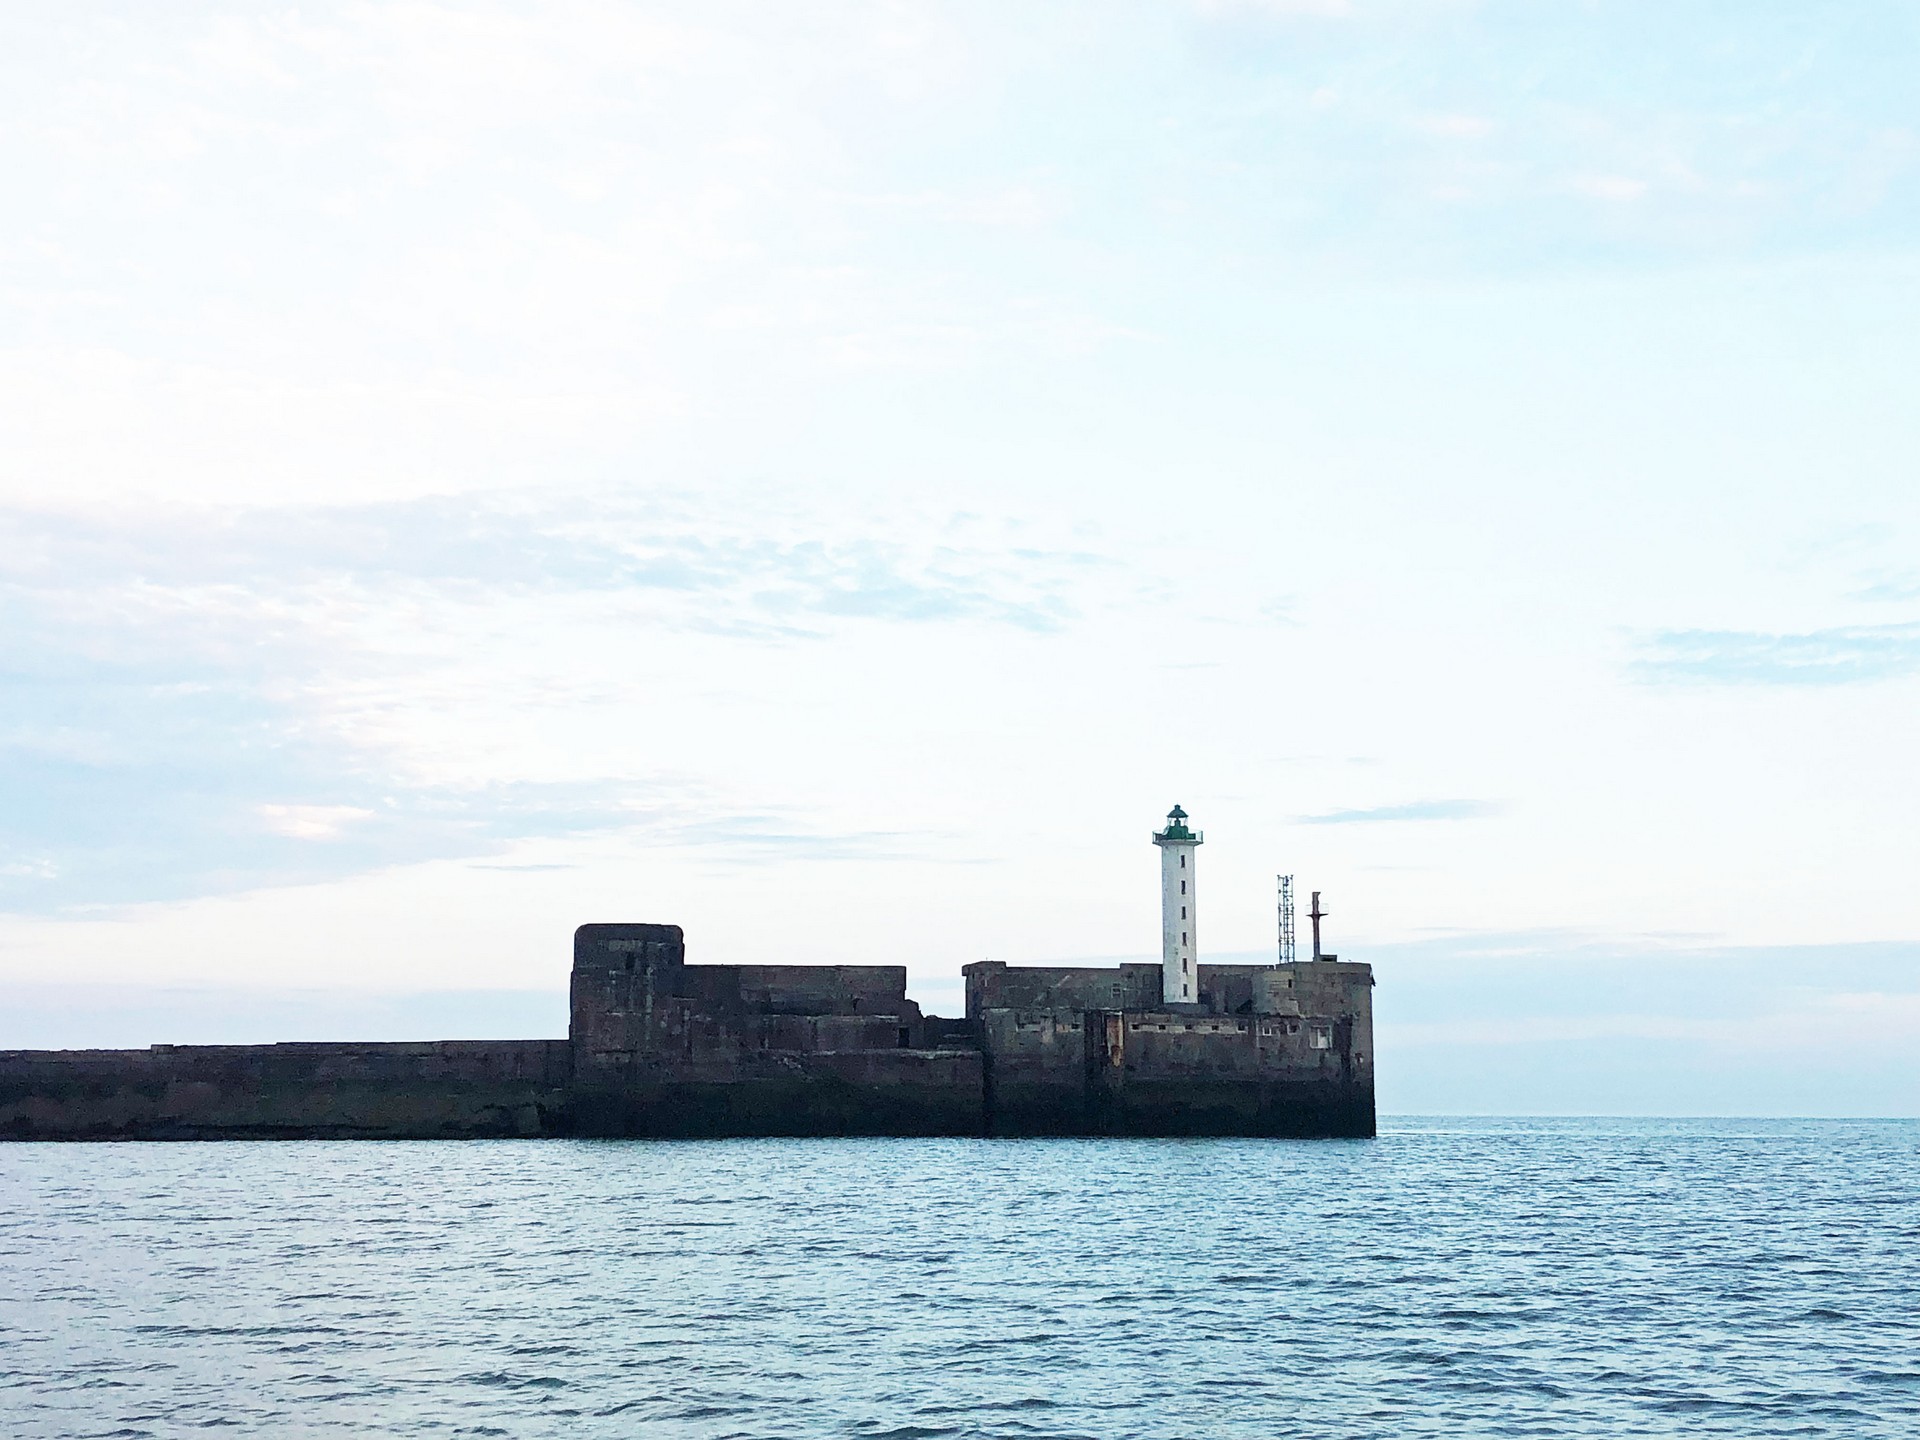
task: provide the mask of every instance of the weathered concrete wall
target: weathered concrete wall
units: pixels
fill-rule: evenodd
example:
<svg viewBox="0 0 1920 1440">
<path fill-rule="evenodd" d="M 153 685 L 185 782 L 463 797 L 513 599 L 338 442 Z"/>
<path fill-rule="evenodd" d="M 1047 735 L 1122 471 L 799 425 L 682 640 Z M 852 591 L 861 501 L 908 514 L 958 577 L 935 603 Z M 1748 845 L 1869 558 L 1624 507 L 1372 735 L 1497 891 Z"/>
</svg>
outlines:
<svg viewBox="0 0 1920 1440">
<path fill-rule="evenodd" d="M 1372 1073 L 1353 1048 L 1354 1023 L 1348 1018 L 1212 1017 L 1196 1012 L 990 1012 L 984 1021 L 988 1126 L 995 1135 L 1092 1134 L 1176 1135 L 1371 1136 L 1376 1128 Z M 1323 1030 L 1327 1044 L 1320 1049 L 1315 1034 Z"/>
<path fill-rule="evenodd" d="M 1105 970 L 1010 966 L 987 962 L 966 967 L 969 1007 L 985 1055 L 988 1125 L 995 1134 L 1162 1134 L 1369 1135 L 1374 1133 L 1370 966 L 1322 962 L 1280 966 L 1201 966 L 1201 1004 L 1106 1006 L 1088 996 L 1140 993 L 1139 971 L 1159 979 L 1157 966 Z"/>
<path fill-rule="evenodd" d="M 1085 1133 L 1090 1127 L 1085 1113 L 1092 1053 L 1099 1043 L 1088 1027 L 1101 1024 L 1101 1012 L 1062 1007 L 1053 1009 L 989 1009 L 980 1018 L 984 1065 L 984 1125 L 993 1134 L 1052 1133 Z M 1160 982 L 1160 966 L 1146 967 L 1155 988 Z"/>
<path fill-rule="evenodd" d="M 808 1049 L 714 1050 L 690 1064 L 641 1054 L 576 1086 L 567 1041 L 170 1047 L 122 1051 L 0 1052 L 0 1138 L 22 1140 L 360 1138 L 462 1138 L 570 1135 L 678 1136 L 983 1133 L 982 1064 L 978 1051 L 901 1049 L 889 1024 L 886 1049 L 815 1049 L 819 1036 L 798 1035 Z M 784 1023 L 808 1027 L 813 1017 L 791 1017 Z"/>
<path fill-rule="evenodd" d="M 0 1136 L 15 1139 L 446 1138 L 564 1133 L 571 1072 L 571 1051 L 564 1040 L 236 1046 L 155 1046 L 148 1050 L 0 1052 Z"/>
<path fill-rule="evenodd" d="M 1238 1136 L 1284 1138 L 1370 1138 L 1376 1133 L 1374 1092 L 1370 1086 L 1260 1080 L 1228 1083 L 1191 1078 L 1135 1080 L 1119 1093 L 1095 1095 L 1088 1108 L 1090 1119 L 1085 1130 L 1064 1132 L 1142 1136 Z M 1060 1133 L 1043 1129 L 1022 1131 L 1003 1129 L 996 1133 Z"/>
<path fill-rule="evenodd" d="M 984 1132 L 982 1057 L 977 1050 L 895 1050 L 802 1053 L 770 1051 L 743 1056 L 722 1075 L 712 1071 L 696 1076 L 637 1057 L 615 1077 L 600 1075 L 575 1090 L 572 1114 L 575 1134 L 673 1138 L 757 1135 L 977 1135 Z"/>
<path fill-rule="evenodd" d="M 920 1008 L 906 997 L 907 974 L 905 966 L 790 966 L 703 967 L 732 973 L 732 984 L 744 1008 L 757 1013 L 815 1015 L 908 1014 L 918 1018 Z"/>
<path fill-rule="evenodd" d="M 985 961 L 964 965 L 968 1017 L 974 1018 L 991 1009 L 1004 1008 L 1026 1010 L 1110 1008 L 1140 1010 L 1161 1006 L 1162 965 L 1131 963 L 1115 967 L 1009 967 L 1005 962 Z"/>
<path fill-rule="evenodd" d="M 642 1054 L 680 1063 L 689 1078 L 722 1079 L 744 1054 L 768 1050 L 916 1049 L 924 1043 L 924 1022 L 918 1005 L 906 998 L 904 966 L 687 966 L 680 927 L 648 925 L 586 925 L 576 931 L 569 1032 L 583 1073 L 621 1068 L 629 1055 Z"/>
<path fill-rule="evenodd" d="M 646 924 L 582 925 L 576 930 L 570 985 L 570 1038 L 583 1063 L 591 1064 L 594 1055 L 654 1047 L 659 1043 L 660 1007 L 679 992 L 679 973 L 684 967 L 684 936 L 679 926 Z"/>
<path fill-rule="evenodd" d="M 576 932 L 571 1031 L 577 1065 L 571 1120 L 579 1133 L 644 1136 L 860 1134 L 978 1134 L 983 1126 L 981 1057 L 975 1050 L 935 1048 L 918 1005 L 906 998 L 903 966 L 687 966 L 678 927 L 590 925 Z"/>
</svg>

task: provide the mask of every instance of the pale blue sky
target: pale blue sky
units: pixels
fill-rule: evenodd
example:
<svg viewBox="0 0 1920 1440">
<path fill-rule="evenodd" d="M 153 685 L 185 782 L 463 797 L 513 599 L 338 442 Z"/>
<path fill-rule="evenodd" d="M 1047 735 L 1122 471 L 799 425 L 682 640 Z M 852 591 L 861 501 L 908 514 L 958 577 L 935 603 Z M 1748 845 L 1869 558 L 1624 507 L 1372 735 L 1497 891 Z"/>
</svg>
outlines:
<svg viewBox="0 0 1920 1440">
<path fill-rule="evenodd" d="M 1218 2 L 1156 5 L 63 6 L 0 20 L 0 670 L 0 1045 L 350 1033 L 552 1032 L 576 922 L 677 920 L 695 957 L 907 963 L 917 995 L 951 1013 L 966 960 L 1150 956 L 1158 938 L 1152 824 L 1178 799 L 1208 832 L 1202 952 L 1256 956 L 1270 943 L 1275 870 L 1328 893 L 1340 953 L 1379 963 L 1383 1103 L 1394 1109 L 1540 1108 L 1920 1113 L 1920 482 L 1920 13 L 1905 5 Z"/>
</svg>

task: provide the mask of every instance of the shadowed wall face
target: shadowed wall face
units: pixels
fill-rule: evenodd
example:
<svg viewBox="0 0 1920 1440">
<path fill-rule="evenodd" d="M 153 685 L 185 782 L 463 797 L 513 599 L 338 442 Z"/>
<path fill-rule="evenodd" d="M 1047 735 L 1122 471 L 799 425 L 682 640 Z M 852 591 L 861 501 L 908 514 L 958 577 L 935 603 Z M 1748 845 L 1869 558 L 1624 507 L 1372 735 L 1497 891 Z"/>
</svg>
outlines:
<svg viewBox="0 0 1920 1440">
<path fill-rule="evenodd" d="M 570 1033 L 582 1072 L 643 1070 L 723 1081 L 751 1054 L 766 1052 L 828 1053 L 914 1049 L 924 1044 L 924 1023 L 918 1005 L 906 997 L 906 972 L 903 966 L 687 966 L 680 927 L 660 925 L 586 925 L 576 931 Z"/>
<path fill-rule="evenodd" d="M 460 1138 L 544 1135 L 564 1130 L 572 1072 L 571 1048 L 564 1040 L 371 1043 L 299 1043 L 253 1046 L 155 1046 L 145 1050 L 0 1052 L 0 1136 L 21 1139 L 87 1139 Z"/>
<path fill-rule="evenodd" d="M 1040 1010 L 1061 1009 L 1121 1009 L 1133 1011 L 1157 1008 L 1162 1003 L 1163 967 L 1157 964 L 1125 963 L 1115 967 L 1010 966 L 1000 961 L 980 961 L 964 966 L 968 1016 L 975 1019 L 992 1009 Z"/>
<path fill-rule="evenodd" d="M 754 1134 L 978 1134 L 983 1126 L 983 1061 L 973 1046 L 927 1045 L 927 1027 L 918 1005 L 907 998 L 905 966 L 688 966 L 680 929 L 670 926 L 589 924 L 576 931 L 571 1030 L 577 1073 L 570 1118 L 577 1133 L 647 1136 Z"/>
<path fill-rule="evenodd" d="M 577 1054 L 589 1066 L 599 1057 L 658 1049 L 674 1026 L 668 1010 L 678 992 L 685 958 L 684 934 L 679 926 L 648 924 L 588 924 L 576 929 L 570 988 L 570 1038 Z"/>
<path fill-rule="evenodd" d="M 1199 1003 L 1169 1006 L 1157 1000 L 1161 966 L 1011 968 L 997 961 L 966 966 L 969 1013 L 986 1057 L 988 1124 L 1001 1134 L 1116 1134 L 1372 1135 L 1375 1126 L 1370 966 L 1336 962 L 1200 967 Z"/>
</svg>

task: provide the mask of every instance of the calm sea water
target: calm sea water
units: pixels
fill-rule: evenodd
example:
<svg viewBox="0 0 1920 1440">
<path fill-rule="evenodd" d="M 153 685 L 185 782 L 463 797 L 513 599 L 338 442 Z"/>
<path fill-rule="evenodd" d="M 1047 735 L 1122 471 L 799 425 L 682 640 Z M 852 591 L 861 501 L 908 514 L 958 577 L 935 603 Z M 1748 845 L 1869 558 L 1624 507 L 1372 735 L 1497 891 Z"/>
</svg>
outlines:
<svg viewBox="0 0 1920 1440">
<path fill-rule="evenodd" d="M 835 1141 L 0 1146 L 0 1435 L 182 1436 L 211 1429 L 277 1436 L 1115 1436 L 1920 1435 L 1920 1124 L 1895 1122 L 1395 1121 L 1377 1142 Z"/>
</svg>

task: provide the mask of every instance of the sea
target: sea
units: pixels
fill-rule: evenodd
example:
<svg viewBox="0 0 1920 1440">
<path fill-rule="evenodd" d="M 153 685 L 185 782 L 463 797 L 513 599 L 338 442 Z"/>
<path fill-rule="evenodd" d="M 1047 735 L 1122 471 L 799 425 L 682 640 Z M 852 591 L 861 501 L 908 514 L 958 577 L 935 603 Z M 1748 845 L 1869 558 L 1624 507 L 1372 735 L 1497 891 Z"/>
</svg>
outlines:
<svg viewBox="0 0 1920 1440">
<path fill-rule="evenodd" d="M 922 1437 L 1920 1436 L 1920 1121 L 1398 1119 L 1372 1141 L 850 1140 L 0 1145 L 0 1437 L 298 1436 L 454 1437 Z"/>
</svg>

